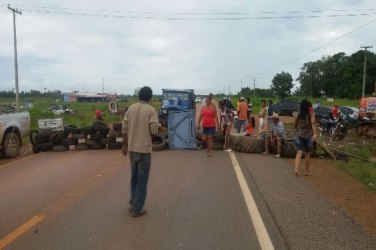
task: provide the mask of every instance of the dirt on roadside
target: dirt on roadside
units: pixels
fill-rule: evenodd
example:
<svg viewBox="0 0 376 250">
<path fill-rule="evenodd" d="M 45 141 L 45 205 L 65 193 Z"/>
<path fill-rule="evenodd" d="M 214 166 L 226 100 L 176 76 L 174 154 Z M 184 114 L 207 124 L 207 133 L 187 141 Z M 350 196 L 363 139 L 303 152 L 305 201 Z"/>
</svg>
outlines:
<svg viewBox="0 0 376 250">
<path fill-rule="evenodd" d="M 359 181 L 345 173 L 336 167 L 334 162 L 332 160 L 320 159 L 312 159 L 311 164 L 311 175 L 307 177 L 305 175 L 297 178 L 304 178 L 324 196 L 342 208 L 354 221 L 362 226 L 366 231 L 376 237 L 376 194 L 365 187 Z M 300 171 L 304 174 L 304 161 L 303 159 Z M 292 169 L 294 166 L 294 159 L 289 159 Z"/>
</svg>

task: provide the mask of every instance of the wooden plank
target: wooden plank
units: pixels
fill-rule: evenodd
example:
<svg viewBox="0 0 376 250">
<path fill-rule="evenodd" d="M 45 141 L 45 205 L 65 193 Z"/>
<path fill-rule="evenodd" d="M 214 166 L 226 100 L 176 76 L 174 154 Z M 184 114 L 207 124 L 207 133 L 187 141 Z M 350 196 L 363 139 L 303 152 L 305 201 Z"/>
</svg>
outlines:
<svg viewBox="0 0 376 250">
<path fill-rule="evenodd" d="M 330 151 L 330 150 L 317 140 L 316 139 L 316 144 L 319 146 L 328 154 L 334 159 L 337 160 L 336 156 L 333 154 L 334 153 Z"/>
</svg>

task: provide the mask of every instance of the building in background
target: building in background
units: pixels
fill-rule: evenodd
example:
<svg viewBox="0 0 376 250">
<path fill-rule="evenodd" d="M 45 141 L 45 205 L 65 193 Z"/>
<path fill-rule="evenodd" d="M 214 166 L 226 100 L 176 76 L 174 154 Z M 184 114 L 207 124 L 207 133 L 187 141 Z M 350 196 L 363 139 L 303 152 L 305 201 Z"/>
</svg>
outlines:
<svg viewBox="0 0 376 250">
<path fill-rule="evenodd" d="M 71 93 L 64 93 L 64 101 L 65 103 L 82 102 L 108 102 L 112 100 L 116 100 L 116 93 L 107 93 L 87 92 L 79 92 L 75 91 Z"/>
</svg>

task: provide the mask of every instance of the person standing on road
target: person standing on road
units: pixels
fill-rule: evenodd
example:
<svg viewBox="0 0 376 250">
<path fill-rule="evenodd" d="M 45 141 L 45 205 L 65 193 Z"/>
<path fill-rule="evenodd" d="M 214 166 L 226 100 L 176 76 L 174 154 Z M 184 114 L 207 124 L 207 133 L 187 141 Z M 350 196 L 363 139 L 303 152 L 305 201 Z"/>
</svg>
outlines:
<svg viewBox="0 0 376 250">
<path fill-rule="evenodd" d="M 152 97 L 152 89 L 147 86 L 141 88 L 138 94 L 139 102 L 131 105 L 125 114 L 122 125 L 123 139 L 123 146 L 122 153 L 125 157 L 129 153 L 131 171 L 130 190 L 130 197 L 129 202 L 130 206 L 129 210 L 133 218 L 146 214 L 146 210 L 143 209 L 147 194 L 147 187 L 151 163 L 151 156 L 152 146 L 151 135 L 154 135 L 158 133 L 158 127 L 159 123 L 156 111 L 149 103 Z"/>
<path fill-rule="evenodd" d="M 230 144 L 230 134 L 232 121 L 232 117 L 233 115 L 232 110 L 227 109 L 224 102 L 222 101 L 219 102 L 220 122 L 220 127 L 222 131 L 225 138 L 225 144 L 224 142 L 223 148 L 227 151 L 231 151 Z"/>
<path fill-rule="evenodd" d="M 247 114 L 247 119 L 250 118 L 251 112 L 252 112 L 252 108 L 253 106 L 251 101 L 249 97 L 246 98 L 247 100 L 248 109 Z"/>
<path fill-rule="evenodd" d="M 267 111 L 266 102 L 265 100 L 261 100 L 261 107 L 260 111 L 258 115 L 259 119 L 259 134 L 266 131 L 266 123 Z"/>
<path fill-rule="evenodd" d="M 197 126 L 197 129 L 200 130 L 201 126 L 201 122 L 202 120 L 203 134 L 203 142 L 207 142 L 207 155 L 208 157 L 212 157 L 212 139 L 215 134 L 219 125 L 219 122 L 217 114 L 217 110 L 216 106 L 212 103 L 212 97 L 209 93 L 209 95 L 205 100 L 205 104 L 206 105 L 202 106 Z"/>
<path fill-rule="evenodd" d="M 244 97 L 240 97 L 240 101 L 238 111 L 238 120 L 237 133 L 241 133 L 240 132 L 243 127 L 243 132 L 246 132 L 246 127 L 248 119 L 247 114 L 248 110 L 248 106 L 245 102 L 244 99 L 245 101 Z"/>
<path fill-rule="evenodd" d="M 316 124 L 315 117 L 312 106 L 307 99 L 303 99 L 301 103 L 300 102 L 300 107 L 298 115 L 295 119 L 295 127 L 297 131 L 295 142 L 297 150 L 295 161 L 295 175 L 300 177 L 299 171 L 299 167 L 301 160 L 302 155 L 304 151 L 305 157 L 305 165 L 306 171 L 305 175 L 307 176 L 309 175 L 310 161 L 310 152 L 313 146 L 313 142 L 316 138 Z"/>
</svg>

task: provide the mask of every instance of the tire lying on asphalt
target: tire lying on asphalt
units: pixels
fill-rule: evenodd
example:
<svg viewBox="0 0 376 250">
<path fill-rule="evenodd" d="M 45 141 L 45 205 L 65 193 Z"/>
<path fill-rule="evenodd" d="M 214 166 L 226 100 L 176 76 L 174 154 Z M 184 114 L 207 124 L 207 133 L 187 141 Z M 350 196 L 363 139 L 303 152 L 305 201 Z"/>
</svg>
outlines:
<svg viewBox="0 0 376 250">
<path fill-rule="evenodd" d="M 41 144 L 40 145 L 40 151 L 44 152 L 51 151 L 54 145 L 53 146 L 53 142 L 49 142 Z"/>
<path fill-rule="evenodd" d="M 98 143 L 91 143 L 93 144 L 88 144 L 89 149 L 94 150 L 98 150 L 106 148 L 104 147 L 106 146 Z"/>
<path fill-rule="evenodd" d="M 106 138 L 101 138 L 99 142 L 100 144 L 104 144 L 105 146 L 105 144 L 114 143 L 116 142 L 116 138 L 112 137 L 108 137 Z"/>
<path fill-rule="evenodd" d="M 166 136 L 162 134 L 159 134 L 152 136 L 152 151 L 161 151 L 166 148 L 167 145 Z"/>
<path fill-rule="evenodd" d="M 121 142 L 113 142 L 115 143 L 110 143 L 108 144 L 108 148 L 109 150 L 113 150 L 122 149 L 123 145 L 123 143 Z"/>
<path fill-rule="evenodd" d="M 104 135 L 107 135 L 108 134 L 110 129 L 108 128 L 106 124 L 100 121 L 94 121 L 92 127 L 93 130 Z"/>
<path fill-rule="evenodd" d="M 85 150 L 89 149 L 89 148 L 88 144 L 77 144 L 75 147 L 76 150 Z"/>
<path fill-rule="evenodd" d="M 112 125 L 113 130 L 118 131 L 122 131 L 122 122 L 114 122 Z"/>
<path fill-rule="evenodd" d="M 52 151 L 56 152 L 60 152 L 67 151 L 70 149 L 66 146 L 53 146 Z"/>
<path fill-rule="evenodd" d="M 247 136 L 241 136 L 231 135 L 230 140 L 231 144 L 231 148 L 235 151 L 245 153 L 254 153 L 256 154 L 261 153 L 265 151 L 264 146 L 265 144 L 264 139 L 255 137 Z"/>
</svg>

